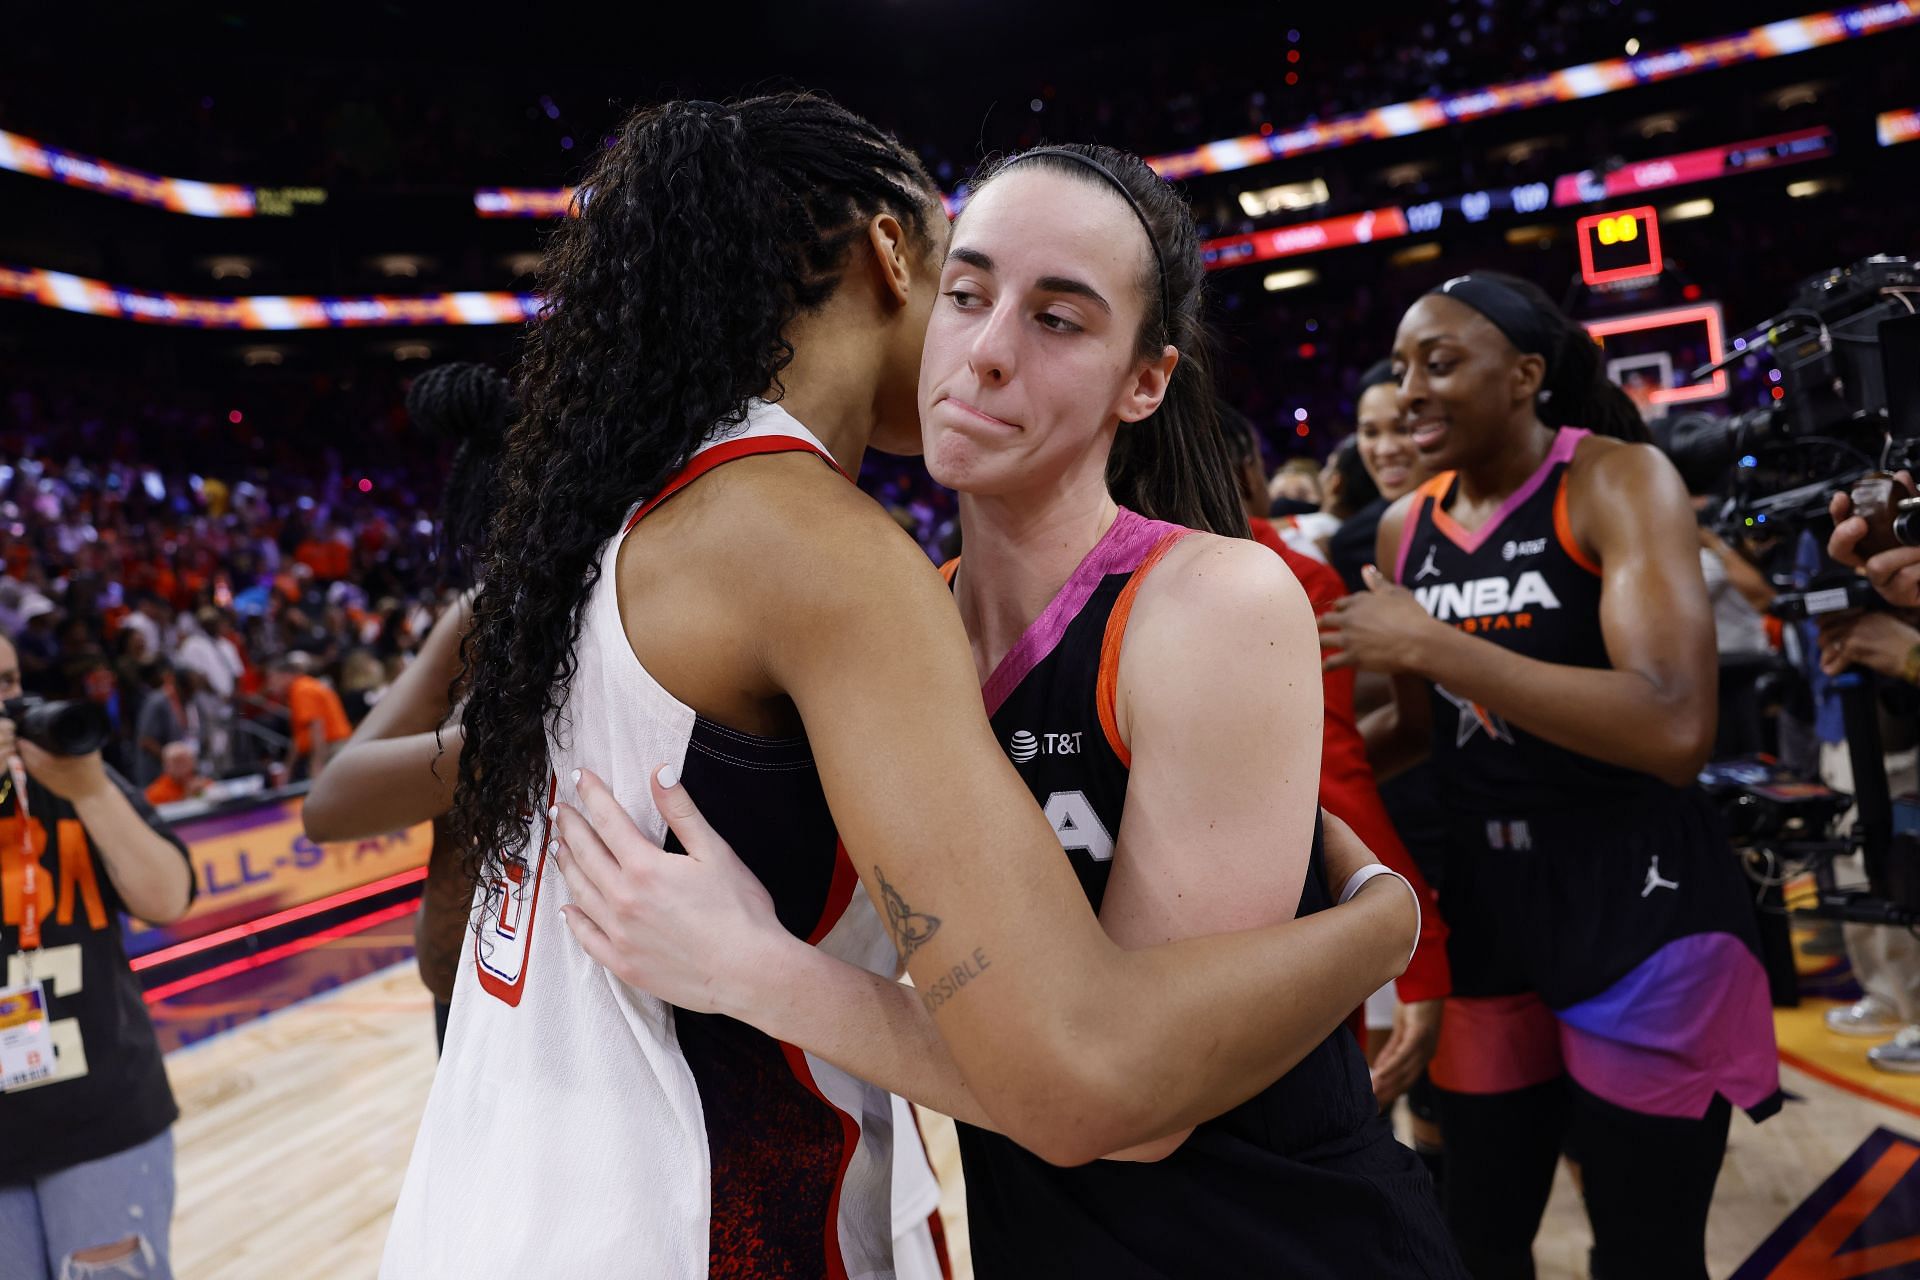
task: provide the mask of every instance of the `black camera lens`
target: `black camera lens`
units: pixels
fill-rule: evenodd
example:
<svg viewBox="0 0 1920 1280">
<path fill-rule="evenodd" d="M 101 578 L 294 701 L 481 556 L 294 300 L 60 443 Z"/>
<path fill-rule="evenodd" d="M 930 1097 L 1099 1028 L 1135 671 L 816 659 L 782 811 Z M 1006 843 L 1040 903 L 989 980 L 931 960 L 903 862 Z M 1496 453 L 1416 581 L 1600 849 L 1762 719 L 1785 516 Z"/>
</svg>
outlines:
<svg viewBox="0 0 1920 1280">
<path fill-rule="evenodd" d="M 1893 536 L 1901 546 L 1920 546 L 1920 499 L 1908 499 L 1899 503 L 1892 521 Z"/>
<path fill-rule="evenodd" d="M 27 696 L 8 700 L 0 706 L 7 718 L 14 721 L 16 736 L 58 756 L 74 757 L 90 754 L 104 746 L 111 732 L 105 713 L 92 702 L 53 700 Z"/>
</svg>

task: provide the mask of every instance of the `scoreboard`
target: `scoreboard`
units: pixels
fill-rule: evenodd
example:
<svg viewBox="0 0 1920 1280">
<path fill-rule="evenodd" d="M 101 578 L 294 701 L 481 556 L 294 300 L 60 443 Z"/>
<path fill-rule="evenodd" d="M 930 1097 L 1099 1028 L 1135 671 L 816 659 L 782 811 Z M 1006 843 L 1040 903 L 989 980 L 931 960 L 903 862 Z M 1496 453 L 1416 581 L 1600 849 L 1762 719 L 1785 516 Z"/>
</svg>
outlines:
<svg viewBox="0 0 1920 1280">
<path fill-rule="evenodd" d="M 1582 279 L 1591 286 L 1659 276 L 1663 266 L 1658 215 L 1654 207 L 1649 205 L 1581 217 L 1577 223 Z"/>
</svg>

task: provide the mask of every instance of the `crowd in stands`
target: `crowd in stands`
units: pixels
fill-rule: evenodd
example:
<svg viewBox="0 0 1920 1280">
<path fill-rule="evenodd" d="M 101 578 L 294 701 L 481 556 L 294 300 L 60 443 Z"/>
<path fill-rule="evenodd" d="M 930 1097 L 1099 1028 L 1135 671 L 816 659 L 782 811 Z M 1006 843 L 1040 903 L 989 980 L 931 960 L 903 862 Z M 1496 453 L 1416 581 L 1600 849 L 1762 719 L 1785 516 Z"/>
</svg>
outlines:
<svg viewBox="0 0 1920 1280">
<path fill-rule="evenodd" d="M 312 776 L 385 690 L 455 594 L 438 554 L 438 501 L 448 459 L 442 444 L 406 421 L 403 375 L 282 398 L 234 423 L 218 403 L 183 392 L 170 402 L 109 377 L 91 382 L 9 367 L 0 418 L 0 631 L 17 641 L 26 694 L 94 700 L 114 727 L 107 760 L 159 803 L 191 798 L 216 779 L 260 774 L 275 782 Z M 875 455 L 860 480 L 933 556 L 957 522 L 953 496 L 929 483 L 918 465 Z M 344 468 L 342 455 L 381 459 L 373 470 Z"/>
<path fill-rule="evenodd" d="M 333 448 L 383 458 L 379 487 L 365 473 L 343 471 L 335 453 L 312 446 L 314 423 L 232 421 L 209 404 L 159 403 L 111 380 L 90 387 L 13 369 L 0 419 L 0 632 L 17 638 L 25 692 L 47 697 L 83 697 L 98 703 L 113 726 L 108 762 L 159 799 L 180 799 L 203 788 L 202 779 L 263 772 L 275 781 L 312 771 L 406 662 L 446 600 L 431 553 L 433 476 L 431 442 L 394 441 L 375 451 L 391 416 L 379 412 L 332 436 Z M 306 400 L 324 414 L 348 414 L 359 397 L 345 392 Z"/>
</svg>

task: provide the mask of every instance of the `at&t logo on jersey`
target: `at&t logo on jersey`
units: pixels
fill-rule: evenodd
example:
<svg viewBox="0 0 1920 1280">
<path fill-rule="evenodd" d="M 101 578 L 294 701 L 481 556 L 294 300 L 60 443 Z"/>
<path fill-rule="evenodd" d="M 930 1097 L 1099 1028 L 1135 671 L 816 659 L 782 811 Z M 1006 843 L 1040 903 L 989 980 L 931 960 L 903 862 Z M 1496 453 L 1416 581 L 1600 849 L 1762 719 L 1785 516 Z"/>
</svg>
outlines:
<svg viewBox="0 0 1920 1280">
<path fill-rule="evenodd" d="M 1509 540 L 1502 545 L 1502 557 L 1510 562 L 1518 558 L 1525 558 L 1542 553 L 1546 549 L 1547 539 L 1543 538 L 1519 541 Z"/>
<path fill-rule="evenodd" d="M 1555 610 L 1562 606 L 1541 572 L 1529 569 L 1511 581 L 1505 577 L 1489 577 L 1454 583 L 1440 583 L 1414 587 L 1415 599 L 1431 616 L 1469 633 L 1531 627 L 1533 618 L 1531 609 Z M 1511 544 L 1520 555 L 1529 544 Z"/>
<path fill-rule="evenodd" d="M 1048 733 L 1038 736 L 1024 729 L 1014 732 L 1008 743 L 1008 754 L 1015 764 L 1027 764 L 1040 755 L 1079 755 L 1082 750 L 1083 733 Z"/>
</svg>

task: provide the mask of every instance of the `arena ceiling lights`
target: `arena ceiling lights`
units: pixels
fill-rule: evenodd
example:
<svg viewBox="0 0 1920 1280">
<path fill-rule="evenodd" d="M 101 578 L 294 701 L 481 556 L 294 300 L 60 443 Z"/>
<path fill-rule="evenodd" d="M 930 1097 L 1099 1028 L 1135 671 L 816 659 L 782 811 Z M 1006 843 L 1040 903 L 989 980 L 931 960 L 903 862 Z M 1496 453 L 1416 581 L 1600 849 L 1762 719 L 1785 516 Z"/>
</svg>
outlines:
<svg viewBox="0 0 1920 1280">
<path fill-rule="evenodd" d="M 1316 178 L 1286 183 L 1263 189 L 1241 191 L 1237 198 L 1240 208 L 1250 218 L 1262 218 L 1278 213 L 1297 212 L 1327 203 L 1330 198 L 1330 190 L 1324 178 Z"/>
<path fill-rule="evenodd" d="M 1579 65 L 1534 77 L 1450 95 L 1415 100 L 1281 130 L 1215 141 L 1197 148 L 1147 158 L 1147 162 L 1170 181 L 1241 170 L 1275 161 L 1370 141 L 1407 136 L 1478 119 L 1594 97 L 1749 62 L 1770 59 L 1920 24 L 1920 0 L 1884 0 L 1839 10 L 1819 12 L 1635 56 Z M 303 205 L 324 203 L 326 191 L 307 187 L 263 188 L 159 176 L 48 145 L 0 130 L 0 168 L 194 216 L 224 218 L 284 215 Z M 556 217 L 568 211 L 574 193 L 568 188 L 483 188 L 474 194 L 475 212 L 482 217 Z"/>
<path fill-rule="evenodd" d="M 1364 142 L 1412 135 L 1478 119 L 1594 97 L 1749 62 L 1775 58 L 1920 23 L 1920 0 L 1891 0 L 1784 20 L 1714 39 L 1691 42 L 1638 56 L 1585 64 L 1518 81 L 1450 95 L 1415 100 L 1288 129 L 1216 141 L 1191 150 L 1150 157 L 1146 162 L 1170 181 L 1236 170 Z"/>
<path fill-rule="evenodd" d="M 428 294 L 404 297 L 377 295 L 330 297 L 262 295 L 218 298 L 134 290 L 66 273 L 0 266 L 0 298 L 16 298 L 67 311 L 161 325 L 204 329 L 277 331 L 306 329 L 518 324 L 535 318 L 542 303 L 536 295 L 480 292 Z"/>
</svg>

